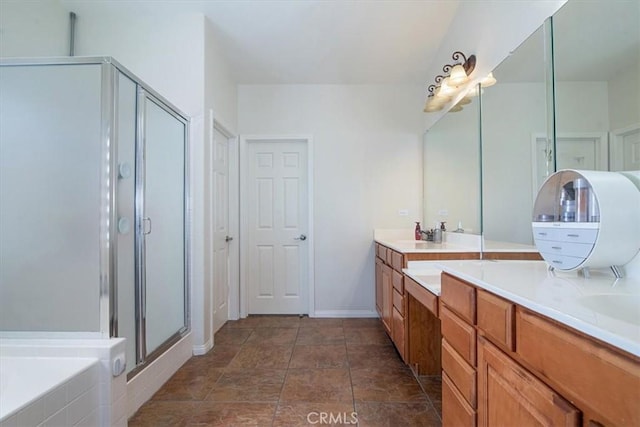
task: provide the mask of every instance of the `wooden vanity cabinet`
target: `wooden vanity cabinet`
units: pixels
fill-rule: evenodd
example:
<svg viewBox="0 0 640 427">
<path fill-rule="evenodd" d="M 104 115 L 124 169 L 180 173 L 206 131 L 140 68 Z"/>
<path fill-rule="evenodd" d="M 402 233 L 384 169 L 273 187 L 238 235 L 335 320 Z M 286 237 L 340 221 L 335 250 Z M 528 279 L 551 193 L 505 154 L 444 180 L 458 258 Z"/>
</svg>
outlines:
<svg viewBox="0 0 640 427">
<path fill-rule="evenodd" d="M 516 313 L 516 355 L 542 379 L 569 399 L 584 412 L 585 425 L 599 425 L 640 426 L 640 358 L 628 354 L 601 342 L 595 340 L 565 326 L 518 306 Z"/>
<path fill-rule="evenodd" d="M 403 358 L 405 353 L 404 348 L 406 341 L 404 334 L 404 297 L 403 293 L 402 272 L 403 265 L 402 254 L 376 243 L 376 267 L 375 271 L 376 295 L 376 308 L 387 333 L 394 342 Z M 393 265 L 399 266 L 399 271 L 394 269 Z M 397 258 L 400 254 L 400 260 Z"/>
<path fill-rule="evenodd" d="M 534 425 L 565 426 L 640 425 L 640 358 L 629 354 L 473 285 L 451 276 L 443 275 L 441 309 L 443 344 L 442 364 L 443 368 L 443 426 L 515 426 Z M 475 345 L 471 345 L 471 336 L 476 333 Z M 475 319 L 475 326 L 468 319 Z"/>
<path fill-rule="evenodd" d="M 478 369 L 479 373 L 478 396 L 478 427 L 501 426 L 517 426 L 538 425 L 576 427 L 580 425 L 581 419 L 580 412 L 559 394 L 546 385 L 483 337 L 478 337 Z"/>
<path fill-rule="evenodd" d="M 476 318 L 476 288 L 465 282 L 444 272 L 441 277 L 440 318 L 442 329 L 442 344 L 443 410 L 442 414 L 443 426 L 475 426 L 477 417 L 477 371 L 476 358 L 477 346 L 475 322 Z M 445 393 L 445 377 L 448 389 Z"/>
<path fill-rule="evenodd" d="M 376 257 L 375 262 L 375 280 L 376 306 L 376 310 L 382 318 L 383 297 L 382 278 L 382 271 L 384 264 L 382 260 L 378 257 Z"/>
<path fill-rule="evenodd" d="M 392 285 L 392 268 L 385 264 L 381 269 L 381 302 L 382 306 L 381 307 L 382 311 L 380 315 L 384 327 L 388 334 L 391 334 L 392 326 L 392 294 L 393 290 Z"/>
<path fill-rule="evenodd" d="M 439 308 L 438 297 L 406 275 L 404 281 L 405 288 L 406 318 L 406 347 L 407 354 L 405 360 L 417 375 L 441 375 L 441 323 L 438 317 Z"/>
</svg>

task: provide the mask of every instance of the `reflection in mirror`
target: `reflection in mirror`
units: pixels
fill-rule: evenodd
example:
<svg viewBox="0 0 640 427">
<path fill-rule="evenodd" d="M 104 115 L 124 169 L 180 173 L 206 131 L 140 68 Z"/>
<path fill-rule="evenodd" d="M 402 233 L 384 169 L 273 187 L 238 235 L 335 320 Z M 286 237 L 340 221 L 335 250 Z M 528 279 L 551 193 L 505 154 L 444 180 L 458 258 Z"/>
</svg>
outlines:
<svg viewBox="0 0 640 427">
<path fill-rule="evenodd" d="M 498 82 L 494 86 L 484 89 L 481 96 L 482 112 L 482 134 L 483 236 L 486 241 L 532 244 L 531 222 L 531 211 L 538 187 L 547 175 L 547 119 L 544 47 L 544 32 L 541 26 L 492 72 Z"/>
<path fill-rule="evenodd" d="M 554 71 L 556 94 L 557 169 L 565 168 L 597 170 L 640 170 L 640 1 L 613 1 L 609 0 L 583 1 L 570 0 L 553 16 Z"/>
<path fill-rule="evenodd" d="M 465 233 L 480 234 L 480 192 L 479 99 L 472 95 L 477 94 L 477 88 L 472 88 L 462 102 L 451 110 L 426 132 L 424 142 L 424 216 L 423 229 L 434 228 L 440 221 L 446 221 L 447 231 L 452 232 L 461 227 Z"/>
</svg>

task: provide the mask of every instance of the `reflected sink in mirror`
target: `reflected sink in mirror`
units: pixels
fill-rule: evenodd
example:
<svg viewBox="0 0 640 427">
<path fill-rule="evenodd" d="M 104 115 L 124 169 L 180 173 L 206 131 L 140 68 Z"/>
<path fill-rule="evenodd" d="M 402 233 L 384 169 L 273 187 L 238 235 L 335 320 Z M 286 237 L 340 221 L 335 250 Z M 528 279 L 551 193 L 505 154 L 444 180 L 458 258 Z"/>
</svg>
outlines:
<svg viewBox="0 0 640 427">
<path fill-rule="evenodd" d="M 640 295 L 605 294 L 603 295 L 591 295 L 580 298 L 579 301 L 583 306 L 601 315 L 623 321 L 635 325 L 640 325 Z"/>
</svg>

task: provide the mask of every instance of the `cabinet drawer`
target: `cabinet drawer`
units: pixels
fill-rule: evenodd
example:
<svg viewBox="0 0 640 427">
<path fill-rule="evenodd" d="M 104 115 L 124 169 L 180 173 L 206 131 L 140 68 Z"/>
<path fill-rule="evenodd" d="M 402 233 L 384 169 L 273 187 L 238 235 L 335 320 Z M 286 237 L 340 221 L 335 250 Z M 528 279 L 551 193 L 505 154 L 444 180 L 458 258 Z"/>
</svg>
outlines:
<svg viewBox="0 0 640 427">
<path fill-rule="evenodd" d="M 404 266 L 403 258 L 403 254 L 400 253 L 395 251 L 391 251 L 391 264 L 393 268 L 397 271 L 401 273 Z"/>
<path fill-rule="evenodd" d="M 584 262 L 585 258 L 579 257 L 574 257 L 550 253 L 541 252 L 541 254 L 547 263 L 552 266 L 558 269 L 563 270 L 567 270 L 572 269 L 577 267 Z"/>
<path fill-rule="evenodd" d="M 400 272 L 394 270 L 392 274 L 392 282 L 393 286 L 396 290 L 402 294 L 404 293 L 403 278 L 404 277 L 402 273 L 398 273 Z"/>
<path fill-rule="evenodd" d="M 386 253 L 385 251 L 386 256 L 385 261 L 389 266 L 392 266 L 392 255 L 394 251 L 392 249 L 386 248 Z"/>
<path fill-rule="evenodd" d="M 376 246 L 376 253 L 377 257 L 381 259 L 385 262 L 386 262 L 387 258 L 387 248 L 377 243 Z"/>
<path fill-rule="evenodd" d="M 555 254 L 576 257 L 586 258 L 591 252 L 594 246 L 592 243 L 583 243 L 563 242 L 547 240 L 536 240 L 536 245 L 539 251 L 549 254 Z"/>
<path fill-rule="evenodd" d="M 515 329 L 515 305 L 490 293 L 479 289 L 477 292 L 477 319 L 478 327 L 484 335 L 490 338 L 494 343 L 502 346 L 509 351 L 515 351 L 514 341 Z"/>
<path fill-rule="evenodd" d="M 587 408 L 598 416 L 593 420 L 605 425 L 640 425 L 640 360 L 613 351 L 602 344 L 574 332 L 564 327 L 519 307 L 516 311 L 516 351 L 526 363 L 534 369 L 565 397 L 580 407 Z"/>
<path fill-rule="evenodd" d="M 446 373 L 443 373 L 442 378 L 442 423 L 443 427 L 476 427 L 476 413 L 465 400 L 463 396 L 458 391 Z"/>
<path fill-rule="evenodd" d="M 424 288 L 416 282 L 409 277 L 405 276 L 404 281 L 405 287 L 408 293 L 409 293 L 419 302 L 436 316 L 438 316 L 438 297 L 429 291 Z"/>
<path fill-rule="evenodd" d="M 403 361 L 405 360 L 405 329 L 404 316 L 402 316 L 398 310 L 394 306 L 393 311 L 393 320 L 392 339 Z"/>
<path fill-rule="evenodd" d="M 440 311 L 440 315 L 442 331 L 442 335 L 447 341 L 462 357 L 466 362 L 473 366 L 476 364 L 476 332 L 474 328 L 463 320 L 450 310 L 443 304 Z"/>
<path fill-rule="evenodd" d="M 442 341 L 442 368 L 456 386 L 458 390 L 473 409 L 477 408 L 476 389 L 476 370 L 465 361 L 451 346 L 444 338 Z"/>
<path fill-rule="evenodd" d="M 396 290 L 394 288 L 393 295 L 393 307 L 397 309 L 399 313 L 403 316 L 405 315 L 404 302 L 404 296 Z"/>
<path fill-rule="evenodd" d="M 446 305 L 469 323 L 473 325 L 476 319 L 475 314 L 476 303 L 475 298 L 475 288 L 461 280 L 445 273 L 441 275 L 441 299 Z"/>
<path fill-rule="evenodd" d="M 595 243 L 598 233 L 598 228 L 592 228 L 585 229 L 575 228 L 551 227 L 533 227 L 533 232 L 535 240 L 548 240 L 581 243 L 588 243 L 592 244 Z"/>
</svg>

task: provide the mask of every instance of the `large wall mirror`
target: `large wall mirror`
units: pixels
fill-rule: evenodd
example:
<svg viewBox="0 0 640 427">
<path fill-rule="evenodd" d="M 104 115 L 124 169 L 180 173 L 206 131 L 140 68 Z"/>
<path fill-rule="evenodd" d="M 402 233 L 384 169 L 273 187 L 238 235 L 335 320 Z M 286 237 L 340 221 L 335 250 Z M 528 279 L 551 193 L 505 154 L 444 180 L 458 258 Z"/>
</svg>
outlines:
<svg viewBox="0 0 640 427">
<path fill-rule="evenodd" d="M 476 93 L 473 88 L 464 101 L 465 105 L 460 105 L 451 110 L 426 132 L 424 139 L 424 208 L 423 229 L 433 229 L 439 222 L 446 221 L 447 232 L 463 229 L 465 233 L 480 234 L 480 160 L 479 115 L 479 98 L 472 95 Z"/>
<path fill-rule="evenodd" d="M 529 245 L 533 243 L 531 229 L 531 213 L 539 179 L 543 179 L 549 171 L 550 162 L 546 161 L 548 152 L 545 56 L 545 31 L 541 26 L 493 71 L 497 84 L 483 89 L 481 94 L 482 126 L 483 230 L 484 242 L 505 242 Z"/>
<path fill-rule="evenodd" d="M 555 82 L 556 160 L 558 169 L 621 170 L 640 170 L 640 2 L 602 0 L 585 2 L 569 0 L 553 17 L 554 73 Z"/>
<path fill-rule="evenodd" d="M 432 228 L 437 221 L 446 221 L 449 232 L 461 221 L 466 231 L 483 234 L 486 247 L 504 244 L 505 248 L 517 249 L 519 245 L 533 246 L 531 227 L 532 206 L 538 190 L 548 175 L 560 169 L 613 170 L 640 170 L 640 14 L 640 2 L 600 0 L 586 1 L 570 0 L 548 20 L 493 71 L 497 83 L 482 90 L 479 103 L 475 100 L 461 111 L 448 113 L 426 133 L 424 149 L 424 228 Z"/>
</svg>

